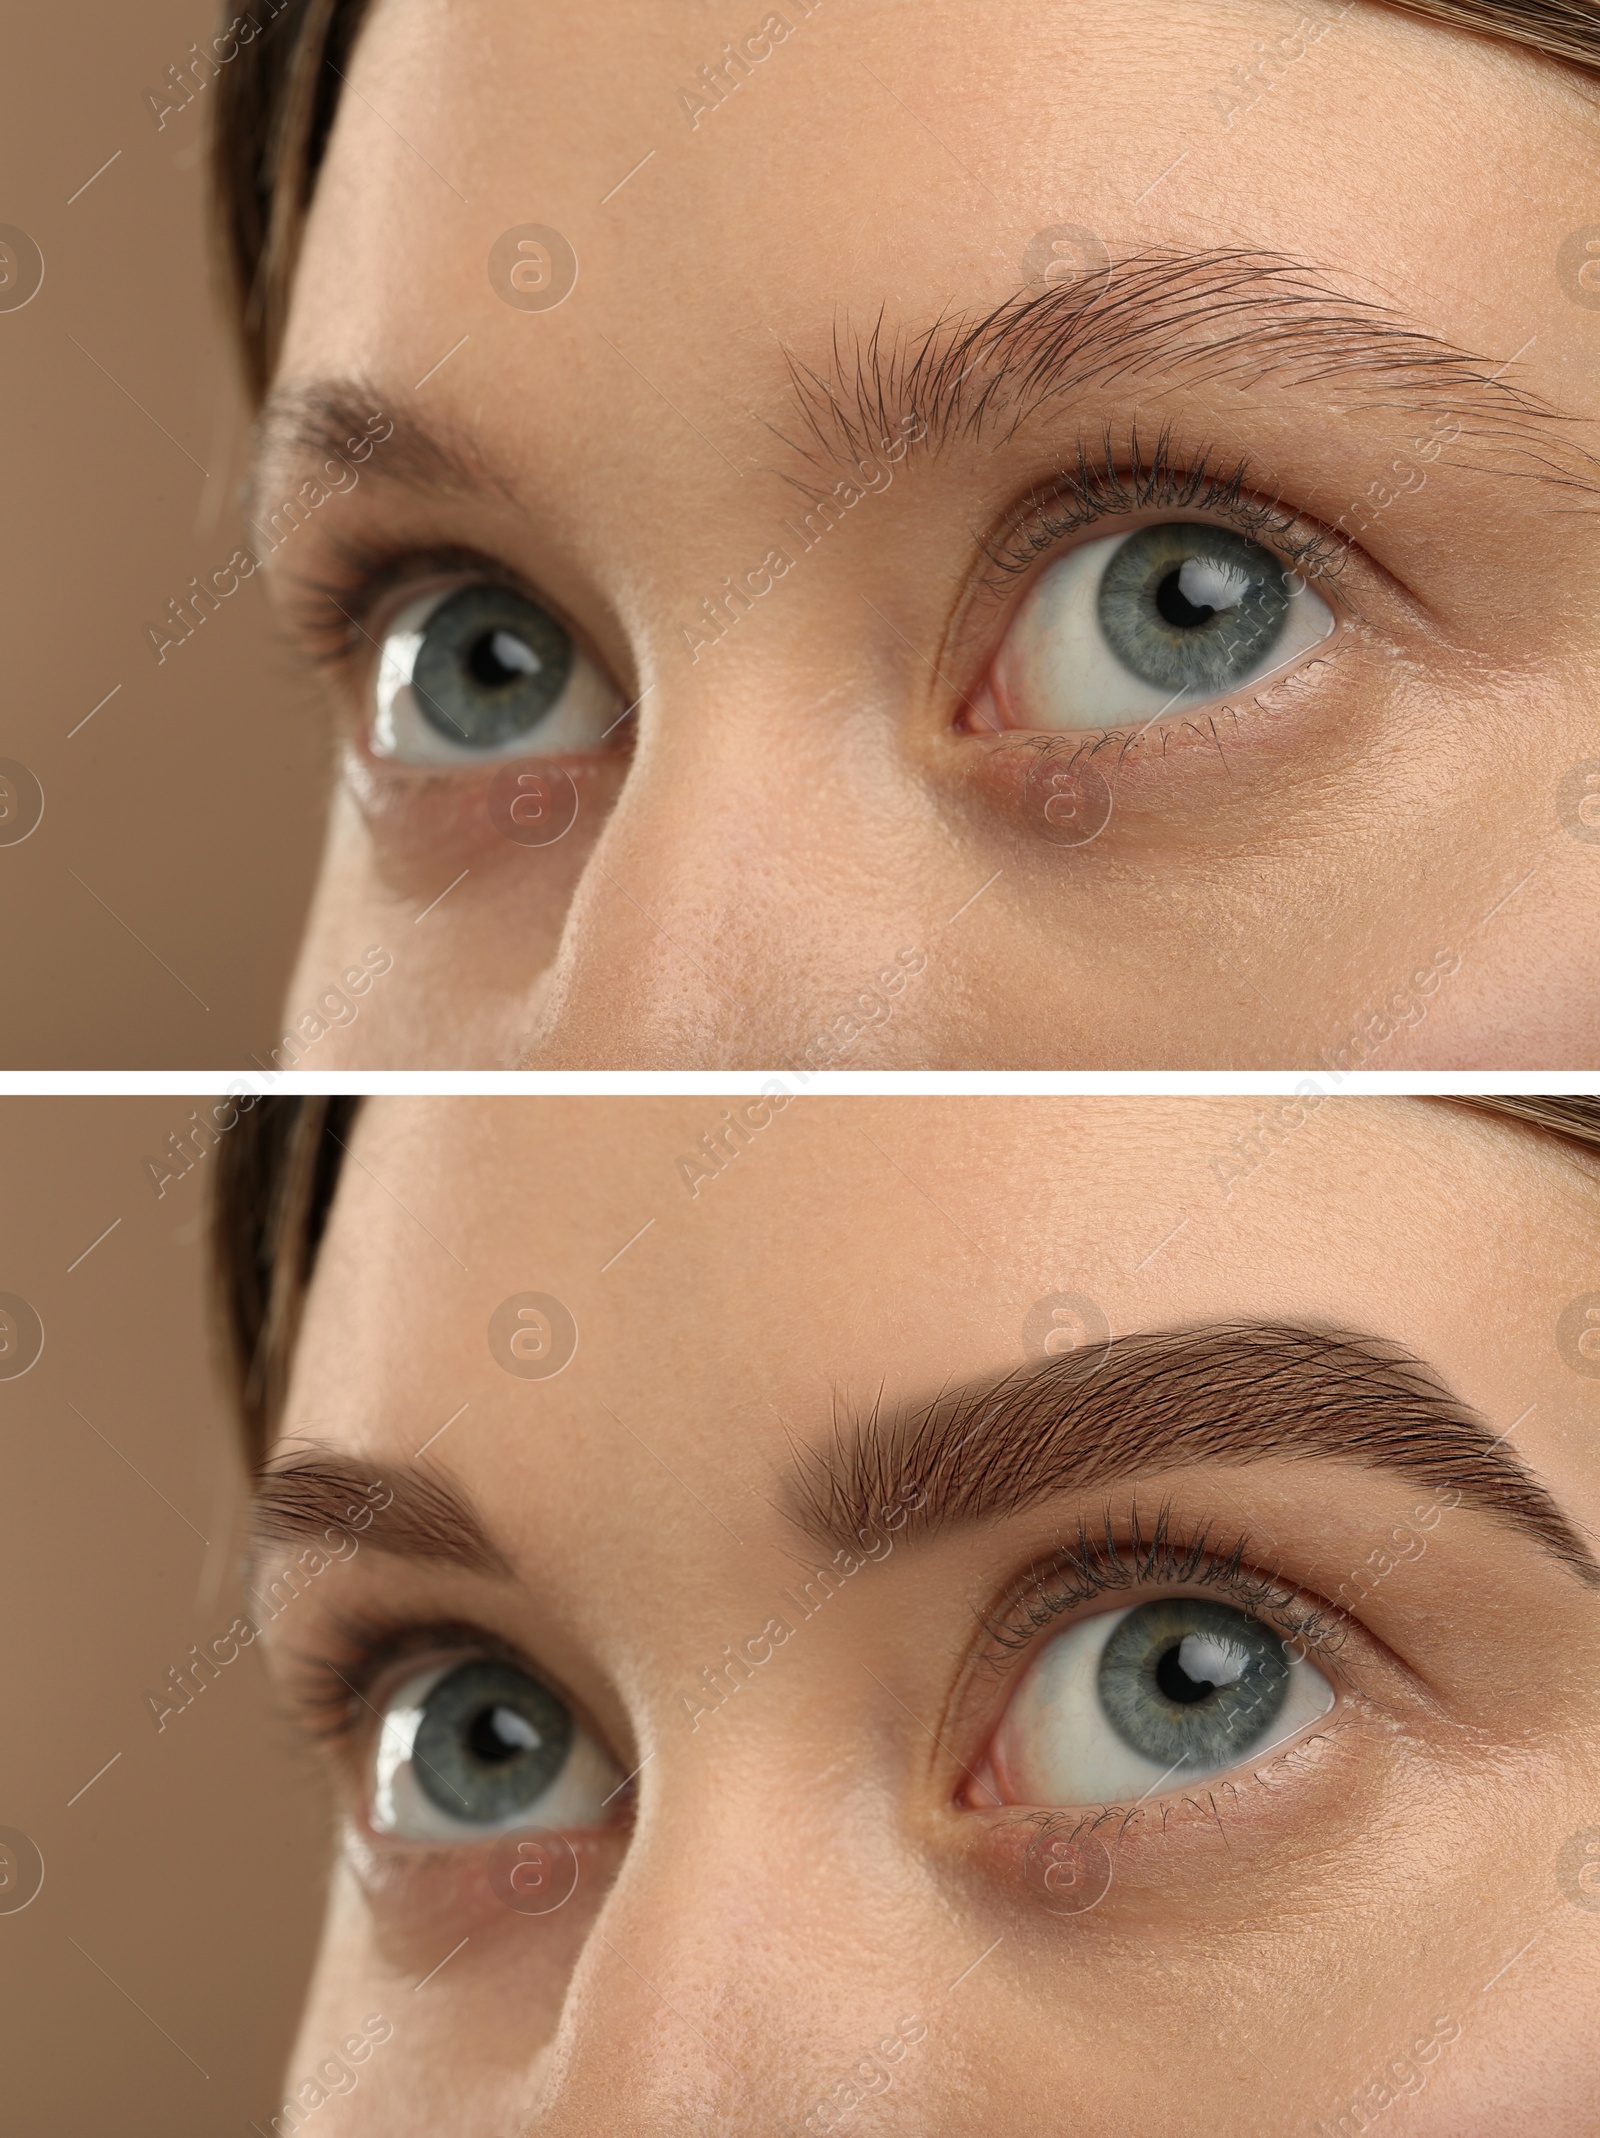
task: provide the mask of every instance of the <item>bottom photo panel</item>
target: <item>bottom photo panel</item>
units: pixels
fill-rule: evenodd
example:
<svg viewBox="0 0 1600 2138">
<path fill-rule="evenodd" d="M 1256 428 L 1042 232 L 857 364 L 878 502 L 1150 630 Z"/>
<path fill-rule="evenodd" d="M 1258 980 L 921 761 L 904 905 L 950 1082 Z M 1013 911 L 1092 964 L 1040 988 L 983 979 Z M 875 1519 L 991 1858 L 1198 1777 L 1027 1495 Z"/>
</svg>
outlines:
<svg viewBox="0 0 1600 2138">
<path fill-rule="evenodd" d="M 1600 1101 L 1553 1098 L 796 1097 L 776 1084 L 760 1097 L 13 1099 L 1 1103 L 0 1375 L 8 1625 L 0 1818 L 0 1990 L 9 2019 L 5 2127 L 22 2133 L 349 2138 L 797 2138 L 841 2131 L 923 2138 L 1282 2138 L 1380 2131 L 1398 2138 L 1600 2133 Z"/>
</svg>

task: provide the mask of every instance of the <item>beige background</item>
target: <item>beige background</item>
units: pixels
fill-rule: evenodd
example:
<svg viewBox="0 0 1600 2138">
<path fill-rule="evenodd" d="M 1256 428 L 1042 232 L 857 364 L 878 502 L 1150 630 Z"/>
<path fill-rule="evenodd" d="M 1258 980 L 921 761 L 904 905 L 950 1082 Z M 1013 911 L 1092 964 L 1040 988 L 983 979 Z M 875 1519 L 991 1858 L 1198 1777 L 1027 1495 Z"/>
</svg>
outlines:
<svg viewBox="0 0 1600 2138">
<path fill-rule="evenodd" d="M 14 15 L 0 82 L 0 223 L 22 227 L 44 252 L 45 281 L 25 309 L 0 313 L 0 403 L 6 411 L 0 515 L 6 666 L 0 756 L 25 762 L 45 787 L 45 817 L 26 843 L 0 849 L 0 908 L 6 916 L 0 1067 L 232 1067 L 272 1040 L 319 834 L 328 720 L 272 639 L 258 580 L 249 581 L 159 667 L 144 630 L 193 577 L 222 566 L 241 539 L 236 500 L 249 432 L 209 279 L 203 228 L 205 93 L 158 129 L 146 95 L 221 19 L 211 0 L 148 0 L 116 9 L 99 0 L 57 0 Z M 69 732 L 119 684 L 85 727 Z"/>
<path fill-rule="evenodd" d="M 160 1099 L 0 1100 L 0 1290 L 27 1298 L 45 1323 L 44 1351 L 25 1377 L 0 1381 L 0 1543 L 8 1640 L 0 1648 L 0 1824 L 29 1834 L 45 1856 L 45 1884 L 25 1910 L 0 1914 L 0 2000 L 6 2039 L 0 2129 L 39 2138 L 104 2138 L 112 2132 L 203 2138 L 268 2126 L 312 1952 L 327 1815 L 316 1768 L 272 1709 L 254 1649 L 248 1649 L 159 1735 L 142 1698 L 190 1648 L 223 1633 L 242 1605 L 237 1576 L 242 1488 L 230 1420 L 210 1363 L 201 1299 L 206 1162 L 158 1199 L 142 1166 L 197 1101 Z"/>
</svg>

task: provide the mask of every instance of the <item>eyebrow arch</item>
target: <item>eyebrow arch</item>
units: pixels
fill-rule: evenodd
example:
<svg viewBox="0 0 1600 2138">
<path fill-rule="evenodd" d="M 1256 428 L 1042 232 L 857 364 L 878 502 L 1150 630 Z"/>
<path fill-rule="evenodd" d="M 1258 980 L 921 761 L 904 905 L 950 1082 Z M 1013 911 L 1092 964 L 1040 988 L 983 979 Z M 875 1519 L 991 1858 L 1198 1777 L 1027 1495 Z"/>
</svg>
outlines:
<svg viewBox="0 0 1600 2138">
<path fill-rule="evenodd" d="M 316 1540 L 330 1530 L 351 1530 L 371 1548 L 398 1556 L 501 1577 L 512 1573 L 510 1561 L 494 1542 L 472 1501 L 446 1478 L 412 1464 L 361 1464 L 321 1448 L 273 1463 L 259 1476 L 251 1517 L 251 1555 L 273 1546 Z"/>
<path fill-rule="evenodd" d="M 977 318 L 946 313 L 925 330 L 889 330 L 882 312 L 865 336 L 836 321 L 828 357 L 812 365 L 785 351 L 802 437 L 783 441 L 815 467 L 850 471 L 917 418 L 935 447 L 997 433 L 1000 441 L 1084 390 L 1142 378 L 1194 390 L 1210 385 L 1312 387 L 1346 381 L 1356 396 L 1339 408 L 1387 408 L 1419 416 L 1453 416 L 1474 438 L 1509 450 L 1524 472 L 1582 488 L 1595 487 L 1596 463 L 1579 449 L 1557 454 L 1569 416 L 1502 376 L 1512 365 L 1462 350 L 1384 305 L 1340 292 L 1326 274 L 1280 253 L 1244 249 L 1187 251 L 1162 248 L 1139 252 L 1098 275 L 1008 299 Z"/>
<path fill-rule="evenodd" d="M 1238 1321 L 1121 1336 L 991 1380 L 943 1392 L 930 1402 L 887 1418 L 837 1419 L 830 1446 L 799 1450 L 785 1485 L 784 1510 L 812 1540 L 852 1549 L 903 1507 L 905 1537 L 1002 1520 L 1059 1494 L 1124 1483 L 1194 1465 L 1240 1466 L 1264 1460 L 1330 1461 L 1454 1491 L 1468 1505 L 1541 1547 L 1590 1586 L 1600 1588 L 1600 1560 L 1515 1452 L 1419 1360 L 1382 1339 L 1347 1331 L 1265 1321 Z"/>
<path fill-rule="evenodd" d="M 247 502 L 247 518 L 254 518 L 272 505 L 268 482 L 274 470 L 287 464 L 319 465 L 331 458 L 346 459 L 351 442 L 360 439 L 369 417 L 380 413 L 392 420 L 392 432 L 356 462 L 358 471 L 426 493 L 469 496 L 492 492 L 511 504 L 519 503 L 514 488 L 474 435 L 448 417 L 399 409 L 377 384 L 356 376 L 315 379 L 275 390 L 266 399 L 256 422 L 254 463 Z"/>
</svg>

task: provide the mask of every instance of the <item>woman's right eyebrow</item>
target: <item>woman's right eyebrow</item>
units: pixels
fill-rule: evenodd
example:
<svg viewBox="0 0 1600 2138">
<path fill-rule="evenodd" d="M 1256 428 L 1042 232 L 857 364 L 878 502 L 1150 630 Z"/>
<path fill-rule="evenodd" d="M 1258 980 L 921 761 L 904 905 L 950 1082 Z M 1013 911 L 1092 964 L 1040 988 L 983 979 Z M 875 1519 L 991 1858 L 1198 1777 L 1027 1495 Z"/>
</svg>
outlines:
<svg viewBox="0 0 1600 2138">
<path fill-rule="evenodd" d="M 369 1462 L 319 1443 L 300 1443 L 307 1450 L 272 1459 L 257 1481 L 251 1512 L 249 1557 L 253 1563 L 275 1547 L 316 1542 L 335 1530 L 390 1554 L 500 1578 L 512 1576 L 513 1568 L 470 1498 L 440 1471 L 414 1463 Z"/>
<path fill-rule="evenodd" d="M 1447 1389 L 1435 1372 L 1392 1342 L 1351 1331 L 1266 1321 L 1238 1321 L 1124 1335 L 1079 1347 L 999 1378 L 958 1387 L 909 1410 L 840 1423 L 830 1444 L 800 1452 L 784 1486 L 784 1509 L 812 1541 L 851 1549 L 882 1528 L 891 1514 L 904 1539 L 1005 1518 L 1065 1493 L 1129 1484 L 1183 1468 L 1273 1461 L 1326 1461 L 1389 1474 L 1482 1513 L 1548 1552 L 1590 1587 L 1600 1588 L 1600 1559 L 1507 1441 L 1519 1419 L 1500 1433 Z"/>
<path fill-rule="evenodd" d="M 446 416 L 400 407 L 398 396 L 361 377 L 327 377 L 277 389 L 266 399 L 256 423 L 256 446 L 245 517 L 252 519 L 272 510 L 278 494 L 331 459 L 424 494 L 454 496 L 492 493 L 520 509 L 524 504 L 503 470 L 471 433 Z M 389 428 L 375 441 L 367 425 L 380 417 Z M 369 448 L 365 455 L 352 456 L 351 448 L 364 441 Z"/>
</svg>

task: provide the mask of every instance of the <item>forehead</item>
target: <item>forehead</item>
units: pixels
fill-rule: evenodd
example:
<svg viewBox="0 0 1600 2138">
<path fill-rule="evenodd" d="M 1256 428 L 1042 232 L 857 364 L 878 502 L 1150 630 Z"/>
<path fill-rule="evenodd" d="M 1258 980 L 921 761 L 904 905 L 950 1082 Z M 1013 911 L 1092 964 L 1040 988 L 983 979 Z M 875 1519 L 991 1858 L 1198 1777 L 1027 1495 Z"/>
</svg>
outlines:
<svg viewBox="0 0 1600 2138">
<path fill-rule="evenodd" d="M 1086 228 L 1116 256 L 1153 245 L 1276 249 L 1414 307 L 1434 331 L 1473 347 L 1496 341 L 1497 309 L 1565 331 L 1544 261 L 1504 243 L 1462 275 L 1464 203 L 1478 198 L 1490 142 L 1501 168 L 1523 145 L 1546 172 L 1570 134 L 1575 200 L 1582 98 L 1554 93 L 1559 71 L 1502 47 L 1366 4 L 1300 16 L 1258 0 L 1177 0 L 1157 8 L 1113 0 L 877 0 L 865 11 L 795 0 L 782 11 L 609 0 L 603 15 L 520 0 L 381 0 L 364 31 L 312 212 L 285 372 L 363 371 L 408 390 L 465 334 L 471 351 L 438 372 L 435 401 L 533 387 L 516 421 L 566 475 L 575 439 L 540 422 L 539 403 L 609 402 L 613 416 L 580 439 L 590 470 L 621 473 L 618 410 L 633 409 L 660 435 L 653 454 L 713 478 L 702 437 L 627 366 L 663 387 L 702 378 L 713 395 L 687 412 L 738 464 L 757 453 L 756 425 L 783 417 L 781 344 L 822 362 L 838 317 L 924 326 L 945 308 L 990 307 L 1014 293 L 1033 240 L 1058 224 Z M 583 302 L 533 314 L 496 299 L 487 266 L 495 240 L 524 223 L 555 227 L 576 249 Z M 1513 191 L 1495 209 L 1516 224 L 1538 212 L 1533 198 Z M 713 337 L 662 342 L 662 326 L 714 323 Z M 1446 61 L 1453 92 L 1447 104 L 1431 88 Z"/>
<path fill-rule="evenodd" d="M 367 1100 L 341 1181 L 302 1336 L 289 1427 L 405 1456 L 466 1402 L 484 1433 L 536 1415 L 549 1464 L 580 1445 L 601 1406 L 682 1446 L 760 1448 L 780 1459 L 788 1432 L 825 1432 L 835 1403 L 914 1400 L 942 1384 L 1017 1366 L 1051 1331 L 1101 1314 L 1113 1333 L 1242 1315 L 1340 1323 L 1407 1343 L 1491 1415 L 1517 1416 L 1537 1384 L 1562 1403 L 1570 1396 L 1552 1337 L 1561 1306 L 1593 1286 L 1593 1196 L 1583 1175 L 1541 1139 L 1431 1101 L 1181 1099 L 793 1099 L 785 1105 L 705 1095 L 687 1099 Z M 578 1331 L 572 1364 L 550 1380 L 514 1378 L 490 1326 L 522 1294 L 560 1301 Z"/>
</svg>

